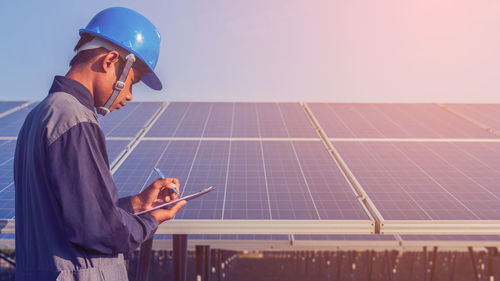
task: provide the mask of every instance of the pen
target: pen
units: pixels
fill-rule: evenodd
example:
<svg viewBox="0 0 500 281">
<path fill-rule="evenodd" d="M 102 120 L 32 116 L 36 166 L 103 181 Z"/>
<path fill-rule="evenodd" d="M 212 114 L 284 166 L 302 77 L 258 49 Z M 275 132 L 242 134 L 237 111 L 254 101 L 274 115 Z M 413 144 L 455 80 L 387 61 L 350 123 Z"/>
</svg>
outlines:
<svg viewBox="0 0 500 281">
<path fill-rule="evenodd" d="M 154 167 L 154 171 L 162 178 L 160 179 L 165 179 L 165 176 L 158 168 Z M 178 195 L 177 191 L 174 187 L 173 192 Z"/>
</svg>

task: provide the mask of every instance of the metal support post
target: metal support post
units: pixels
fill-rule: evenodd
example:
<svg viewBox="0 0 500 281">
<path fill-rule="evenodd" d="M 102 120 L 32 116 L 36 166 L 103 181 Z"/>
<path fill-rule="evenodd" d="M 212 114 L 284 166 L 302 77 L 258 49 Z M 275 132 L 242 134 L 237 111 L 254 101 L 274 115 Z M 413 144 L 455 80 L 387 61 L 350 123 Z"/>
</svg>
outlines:
<svg viewBox="0 0 500 281">
<path fill-rule="evenodd" d="M 436 264 L 437 256 L 438 253 L 437 252 L 438 247 L 435 246 L 433 249 L 433 255 L 431 269 L 431 274 L 430 281 L 434 281 L 434 276 Z"/>
<path fill-rule="evenodd" d="M 488 270 L 487 268 L 488 281 L 494 281 L 493 261 L 493 257 L 498 255 L 498 249 L 495 247 L 487 247 L 488 255 Z"/>
<path fill-rule="evenodd" d="M 452 281 L 454 280 L 454 279 L 456 264 L 457 255 L 456 251 L 453 255 L 453 261 L 451 265 L 450 272 L 450 279 L 448 280 Z"/>
<path fill-rule="evenodd" d="M 476 281 L 479 281 L 479 275 L 478 275 L 476 263 L 474 254 L 473 249 L 472 247 L 468 247 L 469 253 L 471 258 L 471 262 L 472 262 L 474 276 Z"/>
<path fill-rule="evenodd" d="M 367 281 L 371 281 L 372 280 L 373 262 L 373 250 L 367 250 L 367 274 L 366 279 Z"/>
<path fill-rule="evenodd" d="M 196 280 L 199 281 L 206 281 L 210 280 L 210 270 L 211 272 L 210 263 L 210 247 L 208 246 L 200 246 L 198 245 L 194 248 L 196 248 Z"/>
<path fill-rule="evenodd" d="M 173 245 L 174 267 L 174 281 L 186 281 L 187 259 L 187 234 L 173 234 Z"/>
<path fill-rule="evenodd" d="M 337 280 L 340 281 L 341 281 L 341 270 L 342 266 L 343 252 L 339 250 L 337 252 Z"/>
<path fill-rule="evenodd" d="M 411 281 L 413 280 L 413 276 L 414 266 L 416 262 L 416 253 L 411 252 L 409 253 L 408 253 L 410 261 L 409 267 L 409 277 L 412 278 L 407 281 Z"/>
<path fill-rule="evenodd" d="M 389 251 L 387 250 L 385 250 L 385 257 L 387 266 L 387 270 L 388 276 L 387 280 L 392 281 L 393 279 L 393 272 L 392 257 L 389 256 Z M 392 256 L 392 251 L 391 254 Z"/>
<path fill-rule="evenodd" d="M 211 272 L 212 280 L 219 281 L 219 270 L 220 272 L 218 257 L 218 251 L 219 250 L 213 249 L 209 252 L 211 252 Z"/>
<path fill-rule="evenodd" d="M 428 267 L 427 260 L 427 248 L 425 245 L 423 248 L 423 272 L 424 276 L 423 280 L 426 281 L 427 281 L 427 271 Z"/>
<path fill-rule="evenodd" d="M 147 281 L 149 277 L 150 266 L 153 238 L 151 238 L 142 243 L 139 254 L 139 260 L 137 266 L 137 271 L 136 280 L 139 281 Z"/>
</svg>

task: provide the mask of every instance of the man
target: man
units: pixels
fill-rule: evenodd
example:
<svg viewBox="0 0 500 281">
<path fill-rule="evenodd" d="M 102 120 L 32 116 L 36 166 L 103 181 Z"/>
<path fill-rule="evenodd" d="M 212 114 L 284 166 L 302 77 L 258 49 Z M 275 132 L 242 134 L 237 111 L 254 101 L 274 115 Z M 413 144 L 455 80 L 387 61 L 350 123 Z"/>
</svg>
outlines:
<svg viewBox="0 0 500 281">
<path fill-rule="evenodd" d="M 132 100 L 132 85 L 141 80 L 153 89 L 160 90 L 163 86 L 153 71 L 159 56 L 160 36 L 153 24 L 137 12 L 124 8 L 109 8 L 98 13 L 85 28 L 80 30 L 81 39 L 75 48 L 77 53 L 70 63 L 71 68 L 65 76 L 56 76 L 48 95 L 27 117 L 18 137 L 15 156 L 14 175 L 16 194 L 16 280 L 128 280 L 122 253 L 133 251 L 144 241 L 152 237 L 158 225 L 171 218 L 185 204 L 185 200 L 168 209 L 156 210 L 144 215 L 137 216 L 133 214 L 177 198 L 172 189 L 181 187 L 177 178 L 158 179 L 137 196 L 118 199 L 110 169 L 105 146 L 105 139 L 94 111 L 103 115 L 125 106 L 126 102 Z"/>
</svg>

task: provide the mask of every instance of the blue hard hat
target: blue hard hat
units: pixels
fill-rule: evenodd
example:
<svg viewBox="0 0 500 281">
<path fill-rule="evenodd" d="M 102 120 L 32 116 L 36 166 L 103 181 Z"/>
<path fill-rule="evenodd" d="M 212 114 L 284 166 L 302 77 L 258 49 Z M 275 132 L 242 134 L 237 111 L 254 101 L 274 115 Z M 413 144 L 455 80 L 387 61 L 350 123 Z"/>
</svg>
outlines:
<svg viewBox="0 0 500 281">
<path fill-rule="evenodd" d="M 156 28 L 147 18 L 135 11 L 127 8 L 119 7 L 113 7 L 103 10 L 95 15 L 84 29 L 79 30 L 80 35 L 85 33 L 105 39 L 119 46 L 132 53 L 141 61 L 146 65 L 146 70 L 139 68 L 142 72 L 141 80 L 147 85 L 155 90 L 162 90 L 162 83 L 154 71 L 159 56 L 161 36 Z"/>
</svg>

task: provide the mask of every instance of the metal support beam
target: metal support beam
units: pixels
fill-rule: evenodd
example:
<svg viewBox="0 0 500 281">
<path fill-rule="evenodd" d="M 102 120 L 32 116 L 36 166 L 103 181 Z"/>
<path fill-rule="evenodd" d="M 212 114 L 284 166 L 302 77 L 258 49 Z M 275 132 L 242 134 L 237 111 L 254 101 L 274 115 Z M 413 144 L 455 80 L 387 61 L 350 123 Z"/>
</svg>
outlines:
<svg viewBox="0 0 500 281">
<path fill-rule="evenodd" d="M 173 237 L 173 245 L 174 267 L 174 281 L 186 281 L 187 259 L 187 234 L 174 234 Z"/>
<path fill-rule="evenodd" d="M 139 259 L 137 265 L 137 271 L 136 280 L 139 281 L 146 281 L 149 279 L 149 275 L 151 258 L 151 254 L 152 248 L 153 238 L 151 238 L 142 243 L 139 254 Z"/>
</svg>

